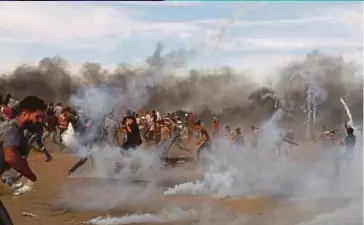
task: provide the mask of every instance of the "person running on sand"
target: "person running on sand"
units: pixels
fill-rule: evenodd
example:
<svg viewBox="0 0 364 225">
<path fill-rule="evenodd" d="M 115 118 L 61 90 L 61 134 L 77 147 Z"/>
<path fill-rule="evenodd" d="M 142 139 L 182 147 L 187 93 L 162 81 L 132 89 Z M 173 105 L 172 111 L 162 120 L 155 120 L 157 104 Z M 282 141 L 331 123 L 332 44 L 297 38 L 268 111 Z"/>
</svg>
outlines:
<svg viewBox="0 0 364 225">
<path fill-rule="evenodd" d="M 77 126 L 75 126 L 75 132 L 77 136 L 81 141 L 82 142 L 81 147 L 85 149 L 81 149 L 81 151 L 85 150 L 87 152 L 81 152 L 85 154 L 69 169 L 68 174 L 69 176 L 77 170 L 83 165 L 87 162 L 88 158 L 92 158 L 91 152 L 89 150 L 94 141 L 92 135 L 88 135 L 87 131 L 89 130 L 92 125 L 92 120 L 86 118 L 83 122 L 81 118 L 77 121 L 79 122 Z"/>
<path fill-rule="evenodd" d="M 69 107 L 65 107 L 67 108 L 64 108 L 58 118 L 59 130 L 59 142 L 54 143 L 58 145 L 61 147 L 61 152 L 65 147 L 63 143 L 62 136 L 62 135 L 68 128 L 69 124 L 71 120 L 71 108 Z"/>
<path fill-rule="evenodd" d="M 151 123 L 151 116 L 148 110 L 147 109 L 145 117 L 148 123 Z"/>
<path fill-rule="evenodd" d="M 239 148 L 243 147 L 244 145 L 244 137 L 243 135 L 240 127 L 237 127 L 235 131 L 236 131 L 234 138 L 234 142 L 233 146 Z"/>
<path fill-rule="evenodd" d="M 345 147 L 345 152 L 340 158 L 341 161 L 345 161 L 349 163 L 352 161 L 354 153 L 354 151 L 356 143 L 356 137 L 354 134 L 354 129 L 351 127 L 346 127 L 347 135 L 343 141 L 342 140 L 342 145 L 346 146 Z"/>
<path fill-rule="evenodd" d="M 158 120 L 155 126 L 155 130 L 154 134 L 155 142 L 156 147 L 158 147 L 161 141 L 162 137 L 162 129 L 161 125 L 163 122 L 163 120 L 159 120 L 159 122 Z"/>
<path fill-rule="evenodd" d="M 345 128 L 347 132 L 347 135 L 344 140 L 339 143 L 341 145 L 345 146 L 345 151 L 344 153 L 340 155 L 338 154 L 335 165 L 335 173 L 336 177 L 338 177 L 340 173 L 340 165 L 342 161 L 344 161 L 348 164 L 352 161 L 354 154 L 355 147 L 356 143 L 356 137 L 354 134 L 354 129 L 346 123 L 345 124 Z"/>
<path fill-rule="evenodd" d="M 220 123 L 219 121 L 215 116 L 212 121 L 212 130 L 213 128 L 212 135 L 213 137 L 218 138 L 220 134 Z"/>
<path fill-rule="evenodd" d="M 36 144 L 38 148 L 45 156 L 46 157 L 45 162 L 49 162 L 52 160 L 52 156 L 49 151 L 45 148 L 44 143 L 45 145 L 45 140 L 43 137 L 44 130 L 45 124 L 39 124 L 39 126 L 38 127 L 30 128 L 26 130 L 25 129 L 26 134 L 24 134 L 28 136 L 28 144 L 33 148 L 37 148 L 33 145 Z"/>
<path fill-rule="evenodd" d="M 113 115 L 110 115 L 107 119 L 106 117 L 105 125 L 104 129 L 105 135 L 107 138 L 108 144 L 112 146 L 114 146 L 116 141 L 117 143 L 119 142 L 118 137 L 119 124 L 118 123 L 114 118 Z"/>
<path fill-rule="evenodd" d="M 159 143 L 158 144 L 158 148 L 159 146 L 162 150 L 161 153 L 161 157 L 165 158 L 169 156 L 168 155 L 169 150 L 168 145 L 167 145 L 170 139 L 170 130 L 167 125 L 168 125 L 169 121 L 160 121 L 159 124 L 161 132 L 161 139 Z"/>
<path fill-rule="evenodd" d="M 212 150 L 212 144 L 210 136 L 207 131 L 203 126 L 202 128 L 202 124 L 200 120 L 198 120 L 194 125 L 196 130 L 201 133 L 201 139 L 197 141 L 196 145 L 199 146 L 197 150 L 197 161 L 199 161 L 202 150 L 207 149 L 210 153 Z"/>
<path fill-rule="evenodd" d="M 50 136 L 53 143 L 57 143 L 57 135 L 58 119 L 52 111 L 47 111 L 45 126 L 45 131 L 43 134 L 42 139 L 42 143 L 45 143 L 46 139 Z"/>
<path fill-rule="evenodd" d="M 124 119 L 123 123 L 125 127 L 126 135 L 126 140 L 122 147 L 123 150 L 135 149 L 141 145 L 142 143 L 142 141 L 138 125 L 137 124 L 135 116 L 130 115 L 127 113 L 126 112 L 127 116 Z"/>
<path fill-rule="evenodd" d="M 190 150 L 191 149 L 186 148 L 185 145 L 187 143 L 188 139 L 188 132 L 187 128 L 183 125 L 182 121 L 178 120 L 177 120 L 173 127 L 171 132 L 172 136 L 172 140 L 168 148 L 170 150 L 174 143 L 180 150 L 182 150 L 189 153 L 190 154 L 192 154 Z"/>
<path fill-rule="evenodd" d="M 37 182 L 37 177 L 30 168 L 27 161 L 23 156 L 26 155 L 27 143 L 24 137 L 23 130 L 35 126 L 44 122 L 44 113 L 46 109 L 46 105 L 43 100 L 35 96 L 28 96 L 22 100 L 19 105 L 19 114 L 13 119 L 0 124 L 0 145 L 1 149 L 0 154 L 0 173 L 2 174 L 11 168 L 15 170 L 33 182 Z M 0 224 L 9 225 L 13 224 L 12 220 L 2 202 L 0 200 Z"/>
<path fill-rule="evenodd" d="M 228 143 L 232 145 L 233 143 L 234 134 L 233 133 L 229 125 L 226 125 L 224 128 L 224 135 L 225 139 Z"/>
<path fill-rule="evenodd" d="M 259 128 L 255 127 L 256 126 L 251 126 L 250 129 L 250 134 L 251 146 L 252 148 L 256 148 L 258 147 L 258 143 L 260 134 L 260 132 Z"/>
</svg>

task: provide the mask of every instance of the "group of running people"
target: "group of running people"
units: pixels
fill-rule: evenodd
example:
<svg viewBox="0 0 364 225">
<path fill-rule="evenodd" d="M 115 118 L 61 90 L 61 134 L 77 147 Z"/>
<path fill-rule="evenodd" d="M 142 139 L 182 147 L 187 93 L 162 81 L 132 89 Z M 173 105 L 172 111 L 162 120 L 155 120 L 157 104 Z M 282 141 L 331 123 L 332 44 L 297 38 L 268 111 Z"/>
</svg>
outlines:
<svg viewBox="0 0 364 225">
<path fill-rule="evenodd" d="M 34 182 L 38 179 L 27 164 L 27 157 L 34 142 L 45 155 L 47 163 L 53 158 L 44 146 L 46 138 L 50 137 L 53 143 L 59 146 L 61 151 L 66 147 L 62 142 L 62 135 L 71 124 L 78 135 L 84 135 L 83 142 L 84 147 L 88 148 L 92 142 L 105 141 L 111 145 L 121 145 L 122 153 L 138 148 L 145 141 L 148 145 L 153 140 L 160 151 L 161 160 L 167 159 L 171 148 L 173 144 L 182 150 L 193 153 L 188 144 L 195 139 L 197 147 L 197 162 L 203 150 L 212 151 L 215 139 L 224 140 L 233 148 L 242 149 L 246 144 L 242 130 L 238 126 L 233 133 L 230 126 L 226 125 L 222 131 L 219 120 L 215 117 L 212 121 L 212 137 L 202 122 L 192 113 L 186 113 L 184 120 L 168 112 L 163 118 L 158 111 L 153 110 L 151 114 L 147 111 L 141 118 L 137 113 L 127 110 L 119 125 L 118 119 L 111 115 L 107 116 L 105 122 L 93 121 L 85 115 L 81 115 L 69 107 L 64 107 L 60 102 L 55 105 L 51 103 L 47 104 L 41 99 L 35 96 L 28 96 L 19 102 L 12 100 L 9 94 L 5 99 L 0 102 L 1 109 L 0 114 L 0 166 L 1 174 L 10 169 L 14 169 L 21 175 Z M 340 144 L 346 146 L 346 154 L 340 158 L 348 161 L 352 160 L 356 140 L 353 127 L 346 125 L 347 137 Z M 4 206 L 0 200 L 0 224 L 9 225 L 13 224 Z M 256 148 L 260 130 L 252 125 L 250 131 L 251 148 Z M 85 163 L 89 156 L 84 156 L 69 171 L 69 175 Z M 125 140 L 118 140 L 118 134 L 121 129 L 125 136 Z M 281 140 L 291 143 L 293 138 L 288 135 Z M 92 128 L 97 131 L 92 137 L 86 133 Z M 332 138 L 334 132 L 325 133 Z"/>
</svg>

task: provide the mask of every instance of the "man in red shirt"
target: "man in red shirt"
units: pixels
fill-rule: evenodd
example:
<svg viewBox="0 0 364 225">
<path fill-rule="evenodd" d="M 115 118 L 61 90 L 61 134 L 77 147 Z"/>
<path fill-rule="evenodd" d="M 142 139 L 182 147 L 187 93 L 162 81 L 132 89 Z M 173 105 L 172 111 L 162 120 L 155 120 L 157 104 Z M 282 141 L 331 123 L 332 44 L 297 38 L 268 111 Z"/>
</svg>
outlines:
<svg viewBox="0 0 364 225">
<path fill-rule="evenodd" d="M 12 109 L 9 107 L 5 105 L 1 105 L 0 108 L 0 121 L 6 121 L 12 119 Z"/>
</svg>

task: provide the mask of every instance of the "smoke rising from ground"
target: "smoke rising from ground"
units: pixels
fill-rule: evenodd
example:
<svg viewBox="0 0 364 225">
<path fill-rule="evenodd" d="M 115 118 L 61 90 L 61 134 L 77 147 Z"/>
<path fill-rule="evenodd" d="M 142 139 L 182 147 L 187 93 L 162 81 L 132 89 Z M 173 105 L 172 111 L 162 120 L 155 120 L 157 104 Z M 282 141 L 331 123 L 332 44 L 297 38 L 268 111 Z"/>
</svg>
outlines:
<svg viewBox="0 0 364 225">
<path fill-rule="evenodd" d="M 138 109 L 143 108 L 171 111 L 177 109 L 195 110 L 200 113 L 200 117 L 207 120 L 212 114 L 211 110 L 220 114 L 222 119 L 230 122 L 237 121 L 241 124 L 256 123 L 262 128 L 258 150 L 237 151 L 221 144 L 210 158 L 210 162 L 202 180 L 182 184 L 165 191 L 163 195 L 196 194 L 211 195 L 216 198 L 234 197 L 238 198 L 251 195 L 268 196 L 282 196 L 286 199 L 361 199 L 362 179 L 362 160 L 361 143 L 357 143 L 354 161 L 349 164 L 343 164 L 339 178 L 334 178 L 335 165 L 333 152 L 342 152 L 336 148 L 319 151 L 321 155 L 316 155 L 314 160 L 301 159 L 299 152 L 316 151 L 318 146 L 311 142 L 301 142 L 295 151 L 297 158 L 293 159 L 277 156 L 272 149 L 285 133 L 283 123 L 294 129 L 302 129 L 303 135 L 310 121 L 312 131 L 321 131 L 322 124 L 332 128 L 337 125 L 342 126 L 347 117 L 345 109 L 341 104 L 340 97 L 345 100 L 355 121 L 362 121 L 362 75 L 358 76 L 356 66 L 347 63 L 342 59 L 314 52 L 304 60 L 287 65 L 277 77 L 276 82 L 270 87 L 255 87 L 248 83 L 244 77 L 226 69 L 222 72 L 209 75 L 194 70 L 188 77 L 177 77 L 171 72 L 160 67 L 160 54 L 156 50 L 154 64 L 147 64 L 146 68 L 134 69 L 120 68 L 117 74 L 92 76 L 94 81 L 79 82 L 77 94 L 70 94 L 69 101 L 71 105 L 77 105 L 89 111 L 92 118 L 98 120 L 104 117 L 105 113 L 112 111 L 114 103 L 118 105 L 120 116 L 126 108 Z M 135 205 L 154 202 L 149 196 L 161 196 L 161 189 L 155 182 L 143 187 L 124 182 L 112 184 L 108 182 L 77 189 L 69 195 L 63 196 L 66 205 L 76 208 L 89 208 L 106 209 L 128 205 Z M 94 145 L 97 176 L 111 178 L 108 172 L 112 163 L 107 158 L 119 154 L 117 150 L 102 146 Z M 139 170 L 146 174 L 159 162 L 149 153 L 137 150 L 143 163 L 136 163 L 147 166 Z M 122 176 L 114 179 L 130 178 L 132 173 L 127 168 L 122 171 Z M 107 192 L 100 193 L 101 188 L 107 188 Z M 349 210 L 355 218 L 357 218 L 356 212 Z M 311 109 L 310 120 L 308 121 L 308 113 Z M 358 139 L 361 133 L 356 131 Z M 160 168 L 155 167 L 157 172 Z"/>
<path fill-rule="evenodd" d="M 10 93 L 17 99 L 29 94 L 37 95 L 52 103 L 60 101 L 77 105 L 83 97 L 92 93 L 99 98 L 103 98 L 100 107 L 111 111 L 118 105 L 116 110 L 118 115 L 122 114 L 127 107 L 133 110 L 148 109 L 157 109 L 162 112 L 173 111 L 179 109 L 198 112 L 206 120 L 210 119 L 214 114 L 218 114 L 222 120 L 255 123 L 269 118 L 275 110 L 272 106 L 276 104 L 271 98 L 264 99 L 253 97 L 249 99 L 252 94 L 259 96 L 264 85 L 253 83 L 249 77 L 255 75 L 237 73 L 227 67 L 208 72 L 198 69 L 187 72 L 186 76 L 175 76 L 174 72 L 186 66 L 197 54 L 197 49 L 188 50 L 180 49 L 164 53 L 164 44 L 158 43 L 155 50 L 150 56 L 146 57 L 145 66 L 137 68 L 124 64 L 120 66 L 114 71 L 106 71 L 99 63 L 86 62 L 80 71 L 79 76 L 73 75 L 68 71 L 66 61 L 59 57 L 47 58 L 42 59 L 37 66 L 20 65 L 11 74 L 1 77 L 0 86 L 3 97 L 6 93 Z M 287 117 L 287 121 L 297 126 L 303 126 L 296 121 L 307 120 L 308 110 L 312 110 L 315 118 L 309 122 L 329 126 L 341 123 L 346 116 L 339 99 L 343 98 L 352 112 L 354 120 L 362 121 L 363 106 L 362 87 L 362 76 L 359 66 L 344 61 L 342 57 L 331 56 L 315 51 L 307 55 L 306 59 L 289 64 L 278 73 L 268 89 L 290 113 L 291 117 Z M 93 105 L 93 97 L 89 97 L 90 101 L 85 105 Z"/>
</svg>

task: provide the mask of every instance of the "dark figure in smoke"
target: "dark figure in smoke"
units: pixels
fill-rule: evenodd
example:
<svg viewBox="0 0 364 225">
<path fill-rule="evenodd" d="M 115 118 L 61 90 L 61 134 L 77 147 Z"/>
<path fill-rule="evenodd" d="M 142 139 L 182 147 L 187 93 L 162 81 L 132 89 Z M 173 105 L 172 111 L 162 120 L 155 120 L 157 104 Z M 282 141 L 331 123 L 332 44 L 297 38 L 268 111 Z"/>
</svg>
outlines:
<svg viewBox="0 0 364 225">
<path fill-rule="evenodd" d="M 123 120 L 122 124 L 124 125 L 126 133 L 126 140 L 122 147 L 123 150 L 135 149 L 141 145 L 142 143 L 142 141 L 138 125 L 135 116 L 133 116 L 130 110 L 127 110 L 126 115 L 126 116 Z"/>
<path fill-rule="evenodd" d="M 354 129 L 351 127 L 350 126 L 347 130 L 347 136 L 344 141 L 344 142 L 346 149 L 345 154 L 343 156 L 343 160 L 348 161 L 346 162 L 351 162 L 353 158 L 356 141 L 356 136 L 354 134 Z"/>
<path fill-rule="evenodd" d="M 45 139 L 43 138 L 44 126 L 46 125 L 40 124 L 39 125 L 39 126 L 31 128 L 25 130 L 25 135 L 29 145 L 30 146 L 34 147 L 34 143 L 36 143 L 40 151 L 45 155 L 46 159 L 45 161 L 48 162 L 52 160 L 52 157 L 49 151 L 45 148 L 44 144 Z"/>
<path fill-rule="evenodd" d="M 71 108 L 69 107 L 65 107 L 67 108 L 62 109 L 60 116 L 58 117 L 59 133 L 59 142 L 57 141 L 54 143 L 60 146 L 61 150 L 62 151 L 65 147 L 64 143 L 63 145 L 62 134 L 67 130 L 69 123 L 72 121 L 73 117 L 73 116 L 71 112 Z"/>
<path fill-rule="evenodd" d="M 195 144 L 199 146 L 197 150 L 197 161 L 201 160 L 200 159 L 200 155 L 202 151 L 202 150 L 207 149 L 210 153 L 212 150 L 212 143 L 210 137 L 210 136 L 205 128 L 203 128 L 200 120 L 196 122 L 195 123 L 195 127 L 196 131 L 200 132 L 201 134 L 201 139 Z"/>
<path fill-rule="evenodd" d="M 89 119 L 85 119 L 84 122 L 79 118 L 78 117 L 76 124 L 74 125 L 73 126 L 76 134 L 79 139 L 82 140 L 82 146 L 86 149 L 87 149 L 91 148 L 92 142 L 93 144 L 92 140 L 89 140 L 91 136 L 87 132 L 91 125 L 91 120 Z M 89 157 L 92 159 L 90 152 L 88 152 L 86 156 L 82 156 L 69 170 L 67 175 L 71 175 L 73 173 L 83 165 L 86 163 Z"/>
<path fill-rule="evenodd" d="M 110 115 L 106 118 L 104 130 L 104 135 L 106 138 L 109 145 L 114 146 L 115 144 L 115 140 L 118 144 L 119 143 L 118 136 L 119 125 L 115 118 L 114 119 L 113 115 Z"/>
<path fill-rule="evenodd" d="M 48 110 L 47 113 L 46 117 L 45 130 L 46 130 L 43 134 L 42 138 L 42 142 L 45 143 L 46 139 L 50 136 L 53 143 L 57 143 L 56 136 L 57 138 L 57 132 L 58 122 L 59 122 L 57 117 L 55 116 L 54 111 L 52 111 Z"/>
<path fill-rule="evenodd" d="M 244 137 L 240 127 L 237 127 L 235 131 L 236 131 L 233 144 L 234 147 L 240 148 L 244 146 Z"/>
<path fill-rule="evenodd" d="M 171 137 L 170 142 L 166 149 L 166 151 L 164 155 L 164 157 L 168 157 L 168 154 L 174 144 L 181 150 L 191 153 L 191 151 L 187 148 L 185 147 L 184 142 L 182 138 L 184 138 L 183 135 L 187 136 L 188 139 L 188 131 L 185 130 L 183 124 L 180 120 L 177 120 L 175 123 L 173 120 L 169 120 L 172 125 L 171 124 L 172 129 L 170 133 L 171 135 Z"/>
<path fill-rule="evenodd" d="M 13 169 L 20 173 L 23 176 L 34 182 L 38 179 L 37 178 L 30 168 L 25 158 L 28 148 L 27 141 L 24 137 L 23 133 L 24 129 L 31 129 L 31 127 L 44 123 L 44 112 L 46 108 L 44 101 L 34 96 L 28 96 L 21 101 L 19 107 L 19 112 L 15 119 L 4 122 L 0 124 L 0 145 L 1 149 L 0 154 L 0 174 L 3 174 L 6 170 Z M 0 200 L 0 224 L 5 225 L 12 225 L 13 223 L 6 209 Z"/>
<path fill-rule="evenodd" d="M 336 172 L 336 176 L 339 176 L 340 170 L 340 165 L 342 161 L 344 161 L 349 164 L 352 160 L 353 159 L 356 141 L 356 137 L 354 134 L 354 129 L 346 124 L 345 127 L 347 131 L 347 135 L 344 140 L 344 141 L 340 144 L 345 145 L 345 153 L 341 155 L 337 158 L 335 172 Z"/>
<path fill-rule="evenodd" d="M 8 106 L 9 104 L 11 99 L 11 95 L 9 94 L 7 94 L 5 100 L 3 101 L 3 105 Z"/>
<path fill-rule="evenodd" d="M 48 107 L 46 112 L 47 116 L 55 115 L 55 110 L 53 104 L 54 103 L 50 103 L 48 106 Z"/>
</svg>

